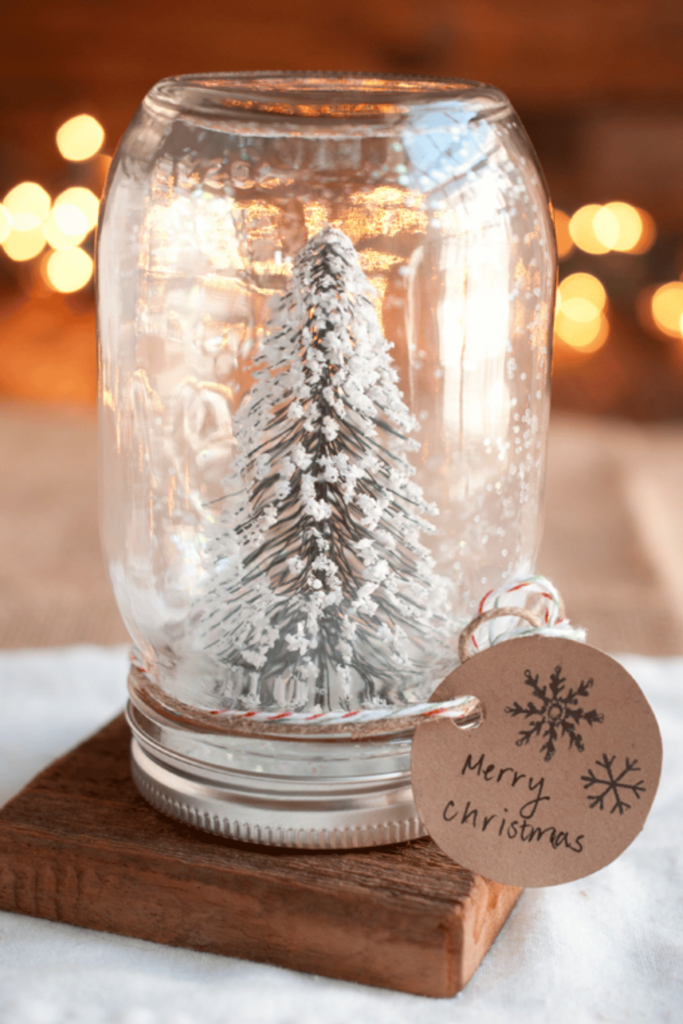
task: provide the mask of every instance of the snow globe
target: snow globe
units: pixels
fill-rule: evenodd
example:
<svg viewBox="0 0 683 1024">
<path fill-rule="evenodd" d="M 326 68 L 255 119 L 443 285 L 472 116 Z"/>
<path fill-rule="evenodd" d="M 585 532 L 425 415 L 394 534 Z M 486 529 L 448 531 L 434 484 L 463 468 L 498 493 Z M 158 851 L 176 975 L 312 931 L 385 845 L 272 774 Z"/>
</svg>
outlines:
<svg viewBox="0 0 683 1024">
<path fill-rule="evenodd" d="M 135 784 L 154 806 L 187 823 L 234 839 L 297 847 L 341 848 L 401 841 L 423 835 L 410 786 L 411 710 L 425 700 L 457 662 L 457 637 L 484 591 L 532 571 L 538 543 L 548 405 L 549 349 L 555 268 L 551 215 L 543 179 L 525 133 L 505 96 L 490 86 L 469 82 L 356 75 L 239 73 L 168 78 L 150 90 L 122 141 L 110 170 L 98 241 L 102 537 L 116 598 L 133 641 L 129 711 Z"/>
</svg>

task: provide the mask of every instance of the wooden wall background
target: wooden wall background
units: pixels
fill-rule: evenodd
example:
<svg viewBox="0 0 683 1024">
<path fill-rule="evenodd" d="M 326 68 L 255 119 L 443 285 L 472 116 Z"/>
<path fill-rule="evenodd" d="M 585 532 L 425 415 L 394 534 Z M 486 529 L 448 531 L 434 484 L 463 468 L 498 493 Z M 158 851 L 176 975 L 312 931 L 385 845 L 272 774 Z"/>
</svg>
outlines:
<svg viewBox="0 0 683 1024">
<path fill-rule="evenodd" d="M 162 76 L 187 72 L 256 69 L 323 69 L 425 74 L 490 81 L 506 91 L 519 111 L 540 156 L 555 203 L 569 211 L 584 203 L 623 199 L 645 208 L 656 218 L 663 241 L 645 269 L 648 279 L 666 278 L 683 272 L 683 3 L 679 0 L 288 0 L 195 0 L 3 0 L 0 9 L 0 194 L 27 177 L 59 187 L 69 173 L 54 144 L 54 131 L 68 116 L 88 110 L 104 124 L 110 153 L 147 89 Z M 683 349 L 643 335 L 627 293 L 622 310 L 615 310 L 616 345 L 610 344 L 590 359 L 558 366 L 555 394 L 558 405 L 651 418 L 683 413 Z M 7 267 L 0 267 L 0 286 L 10 290 Z"/>
<path fill-rule="evenodd" d="M 104 118 L 113 144 L 150 85 L 160 77 L 192 71 L 321 68 L 440 75 L 490 81 L 502 88 L 524 116 L 558 121 L 557 130 L 613 111 L 680 117 L 683 98 L 683 4 L 678 0 L 415 0 L 201 0 L 191 4 L 173 0 L 4 0 L 2 7 L 2 55 L 0 81 L 3 95 L 0 130 L 20 145 L 30 139 L 37 156 L 41 129 L 53 129 L 66 112 L 81 111 L 84 101 Z"/>
</svg>

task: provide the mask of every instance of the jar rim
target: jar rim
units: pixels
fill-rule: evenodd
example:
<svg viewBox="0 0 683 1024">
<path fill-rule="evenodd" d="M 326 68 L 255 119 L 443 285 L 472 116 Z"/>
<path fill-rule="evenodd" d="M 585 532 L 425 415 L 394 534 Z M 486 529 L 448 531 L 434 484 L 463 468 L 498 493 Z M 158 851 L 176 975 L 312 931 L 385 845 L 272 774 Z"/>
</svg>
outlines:
<svg viewBox="0 0 683 1024">
<path fill-rule="evenodd" d="M 497 87 L 474 81 L 434 77 L 331 71 L 249 71 L 188 74 L 165 78 L 154 85 L 144 101 L 162 113 L 218 122 L 251 121 L 286 124 L 293 122 L 320 121 L 374 124 L 403 123 L 406 118 L 432 107 L 459 107 L 464 120 L 482 117 L 496 119 L 513 110 L 507 98 Z"/>
</svg>

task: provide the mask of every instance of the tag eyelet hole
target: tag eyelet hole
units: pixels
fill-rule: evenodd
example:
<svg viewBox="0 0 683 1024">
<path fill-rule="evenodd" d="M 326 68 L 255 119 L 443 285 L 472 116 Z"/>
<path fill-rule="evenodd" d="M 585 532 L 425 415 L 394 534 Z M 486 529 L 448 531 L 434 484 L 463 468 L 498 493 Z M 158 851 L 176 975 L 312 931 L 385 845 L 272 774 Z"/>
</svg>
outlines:
<svg viewBox="0 0 683 1024">
<path fill-rule="evenodd" d="M 451 719 L 453 725 L 462 730 L 471 730 L 479 728 L 484 722 L 486 715 L 485 708 L 482 702 L 477 697 L 471 696 L 467 698 L 468 702 L 464 715 L 460 718 L 455 718 Z"/>
</svg>

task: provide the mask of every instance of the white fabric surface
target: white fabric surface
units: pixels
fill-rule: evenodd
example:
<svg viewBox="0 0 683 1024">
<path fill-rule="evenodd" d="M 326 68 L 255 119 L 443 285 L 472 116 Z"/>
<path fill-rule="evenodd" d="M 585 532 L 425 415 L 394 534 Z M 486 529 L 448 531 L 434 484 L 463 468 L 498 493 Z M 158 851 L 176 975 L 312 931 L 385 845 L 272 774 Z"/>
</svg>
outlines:
<svg viewBox="0 0 683 1024">
<path fill-rule="evenodd" d="M 660 789 L 644 831 L 618 861 L 587 879 L 553 888 L 526 892 L 466 991 L 451 1000 L 435 1000 L 356 985 L 219 956 L 183 950 L 0 912 L 0 1024 L 258 1024 L 536 1024 L 583 1024 L 589 1022 L 683 1021 L 683 661 L 630 656 L 620 659 L 640 683 L 658 716 L 664 743 L 664 768 Z M 0 802 L 11 797 L 41 768 L 111 718 L 123 706 L 127 656 L 121 648 L 74 647 L 65 649 L 0 653 Z"/>
</svg>

